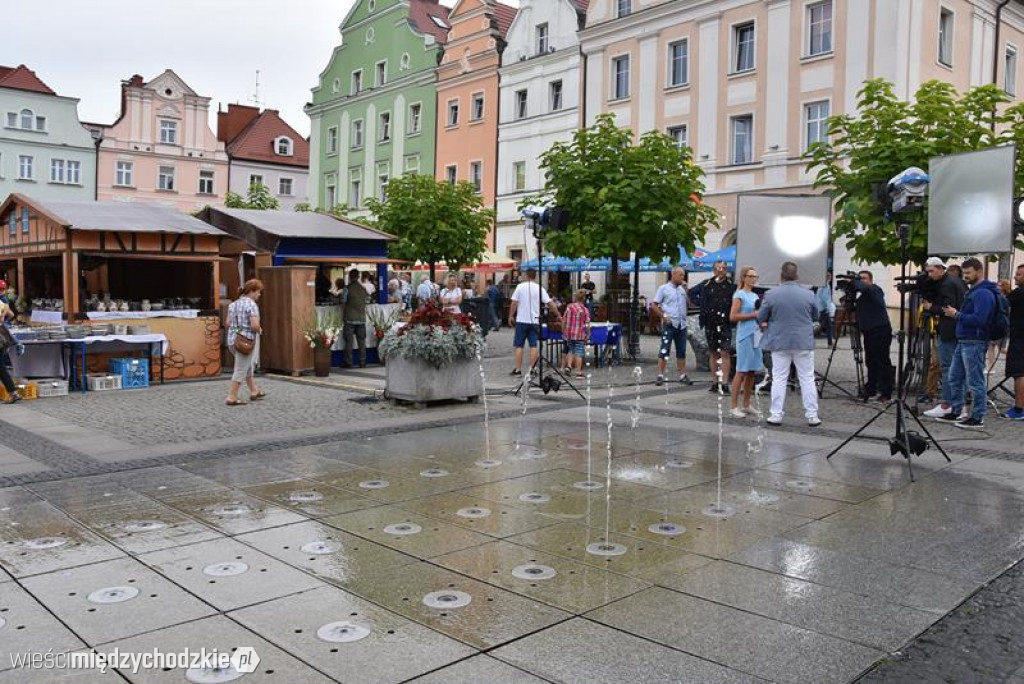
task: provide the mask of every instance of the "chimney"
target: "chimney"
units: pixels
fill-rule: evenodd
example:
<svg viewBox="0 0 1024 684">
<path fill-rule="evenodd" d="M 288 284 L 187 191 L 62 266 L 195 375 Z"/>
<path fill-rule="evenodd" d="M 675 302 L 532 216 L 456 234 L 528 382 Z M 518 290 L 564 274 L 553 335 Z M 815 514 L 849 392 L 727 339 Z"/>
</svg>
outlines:
<svg viewBox="0 0 1024 684">
<path fill-rule="evenodd" d="M 251 122 L 260 115 L 258 107 L 235 104 L 229 104 L 227 112 L 217 111 L 217 136 L 218 140 L 227 144 L 231 143 L 238 134 Z"/>
</svg>

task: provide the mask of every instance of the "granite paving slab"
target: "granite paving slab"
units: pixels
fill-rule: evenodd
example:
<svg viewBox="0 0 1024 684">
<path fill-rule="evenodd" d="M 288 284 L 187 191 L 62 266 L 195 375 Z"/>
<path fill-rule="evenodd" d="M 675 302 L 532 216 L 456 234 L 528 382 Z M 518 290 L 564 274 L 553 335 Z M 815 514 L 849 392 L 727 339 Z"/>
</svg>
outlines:
<svg viewBox="0 0 1024 684">
<path fill-rule="evenodd" d="M 261 455 L 254 455 L 223 459 L 217 459 L 192 463 L 181 466 L 182 470 L 198 475 L 231 488 L 241 488 L 277 482 L 292 478 L 291 474 L 276 467 L 276 462 Z"/>
<path fill-rule="evenodd" d="M 812 519 L 824 518 L 844 509 L 846 505 L 838 501 L 762 487 L 727 486 L 724 482 L 720 490 L 716 482 L 713 482 L 653 496 L 642 503 L 649 508 L 681 512 L 685 514 L 695 514 L 711 503 L 717 503 L 720 491 L 722 504 L 735 508 L 739 516 L 759 510 L 771 511 L 791 516 Z"/>
<path fill-rule="evenodd" d="M 10 511 L 0 512 L 0 566 L 16 578 L 112 559 L 125 555 L 122 551 L 97 535 L 89 531 L 47 503 L 41 501 L 12 507 Z"/>
<path fill-rule="evenodd" d="M 491 684 L 542 684 L 548 681 L 540 678 L 486 655 L 481 654 L 440 669 L 430 674 L 411 680 L 416 684 L 444 684 L 477 682 Z"/>
<path fill-rule="evenodd" d="M 15 582 L 0 583 L 0 671 L 11 669 L 15 666 L 11 658 L 12 654 L 26 654 L 34 652 L 45 652 L 52 648 L 54 653 L 63 653 L 79 649 L 86 645 L 61 622 L 42 606 L 26 591 Z M 18 669 L 19 675 L 24 670 Z"/>
<path fill-rule="evenodd" d="M 790 474 L 758 469 L 737 474 L 723 480 L 723 486 L 761 488 L 807 495 L 852 504 L 858 504 L 882 493 L 884 490 L 845 484 L 835 481 L 809 477 L 794 476 Z"/>
<path fill-rule="evenodd" d="M 309 476 L 310 479 L 366 497 L 383 504 L 391 504 L 449 491 L 464 486 L 457 482 L 444 482 L 445 478 L 406 478 L 381 471 L 363 468 L 358 468 L 333 476 Z"/>
<path fill-rule="evenodd" d="M 305 515 L 268 503 L 239 490 L 228 489 L 163 499 L 163 502 L 190 516 L 195 518 L 226 534 L 239 534 L 265 528 L 307 520 Z"/>
<path fill-rule="evenodd" d="M 845 484 L 883 490 L 897 489 L 911 483 L 905 459 L 890 455 L 886 446 L 869 443 L 858 443 L 845 448 L 830 459 L 825 458 L 832 449 L 821 450 L 763 466 L 767 470 L 784 474 L 835 481 Z M 950 466 L 938 451 L 930 450 L 913 460 L 914 475 L 919 478 Z M 956 463 L 967 458 L 950 452 L 950 457 Z"/>
<path fill-rule="evenodd" d="M 666 453 L 651 451 L 642 451 L 613 459 L 611 477 L 617 480 L 670 490 L 674 490 L 714 481 L 718 478 L 717 463 L 710 461 L 682 458 Z M 562 465 L 584 473 L 587 465 L 585 454 L 582 459 L 578 455 L 570 459 L 562 459 Z M 596 453 L 590 471 L 603 478 L 607 471 L 607 461 Z M 722 470 L 723 478 L 743 471 L 745 466 L 730 464 L 723 464 Z"/>
<path fill-rule="evenodd" d="M 316 518 L 343 513 L 381 505 L 378 501 L 341 489 L 310 480 L 300 479 L 289 479 L 282 481 L 247 487 L 243 491 L 287 510 L 292 510 L 305 516 Z"/>
<path fill-rule="evenodd" d="M 162 499 L 220 491 L 231 490 L 227 486 L 204 477 L 190 473 L 175 466 L 158 466 L 113 474 L 108 477 L 112 482 L 154 498 Z"/>
<path fill-rule="evenodd" d="M 121 505 L 126 506 L 140 505 L 150 501 L 147 497 L 117 484 L 106 477 L 93 477 L 77 478 L 26 485 L 30 490 L 53 505 L 69 513 L 78 513 L 95 508 Z"/>
<path fill-rule="evenodd" d="M 555 524 L 558 520 L 531 511 L 465 495 L 459 492 L 452 492 L 401 503 L 399 507 L 481 533 L 500 538 Z"/>
<path fill-rule="evenodd" d="M 479 545 L 491 541 L 491 537 L 395 506 L 384 506 L 321 519 L 324 523 L 372 541 L 420 558 L 427 559 L 457 550 Z"/>
<path fill-rule="evenodd" d="M 95 670 L 57 670 L 36 668 L 32 669 L 20 668 L 0 672 L 0 684 L 98 684 L 121 683 L 127 681 L 117 672 L 113 670 L 102 672 Z"/>
<path fill-rule="evenodd" d="M 91 508 L 74 514 L 74 518 L 84 526 L 102 536 L 129 554 L 138 554 L 218 538 L 222 535 L 209 527 L 200 523 L 177 510 L 150 499 L 123 505 Z"/>
</svg>

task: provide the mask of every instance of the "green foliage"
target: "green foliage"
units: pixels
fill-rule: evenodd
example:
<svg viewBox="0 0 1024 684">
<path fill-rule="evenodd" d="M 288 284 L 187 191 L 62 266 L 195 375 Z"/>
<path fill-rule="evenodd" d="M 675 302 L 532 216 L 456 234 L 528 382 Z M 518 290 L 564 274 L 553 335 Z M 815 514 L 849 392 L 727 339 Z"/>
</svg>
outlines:
<svg viewBox="0 0 1024 684">
<path fill-rule="evenodd" d="M 410 360 L 421 360 L 438 369 L 456 361 L 480 358 L 484 347 L 484 341 L 480 326 L 468 315 L 446 312 L 433 300 L 412 315 L 407 325 L 397 329 L 389 327 L 381 339 L 378 349 L 383 358 L 388 359 L 394 355 Z"/>
<path fill-rule="evenodd" d="M 294 205 L 294 211 L 297 212 L 304 213 L 313 212 L 314 210 L 313 206 L 307 202 L 301 202 Z"/>
<path fill-rule="evenodd" d="M 890 82 L 877 79 L 866 82 L 859 94 L 858 113 L 836 116 L 829 119 L 829 141 L 812 145 L 805 156 L 808 171 L 816 174 L 814 187 L 828 192 L 837 202 L 832 236 L 845 242 L 859 261 L 866 263 L 898 264 L 900 260 L 899 240 L 893 221 L 887 221 L 875 194 L 893 177 L 908 167 L 917 166 L 927 171 L 931 157 L 984 149 L 1015 141 L 1024 152 L 1024 106 L 1019 104 L 1000 112 L 1000 106 L 1009 101 L 1005 92 L 993 85 L 975 87 L 961 95 L 947 82 L 929 81 L 921 85 L 912 102 L 899 101 Z M 927 212 L 900 215 L 910 222 L 909 260 L 921 266 L 927 257 Z M 1019 153 L 1016 172 L 1017 190 L 1024 184 L 1024 166 Z"/>
<path fill-rule="evenodd" d="M 272 195 L 268 187 L 261 183 L 252 183 L 248 190 L 247 197 L 243 197 L 236 193 L 228 191 L 225 198 L 225 204 L 226 208 L 265 210 L 274 210 L 279 209 L 280 203 L 278 199 Z"/>
<path fill-rule="evenodd" d="M 389 181 L 386 201 L 368 198 L 366 204 L 375 217 L 377 228 L 399 238 L 389 246 L 389 253 L 394 258 L 425 262 L 430 265 L 431 279 L 434 279 L 436 262 L 444 261 L 452 271 L 478 260 L 486 249 L 486 238 L 494 218 L 494 212 L 484 208 L 482 200 L 470 183 L 462 182 L 456 184 L 435 180 L 431 175 L 407 174 Z"/>
<path fill-rule="evenodd" d="M 644 134 L 635 145 L 631 131 L 619 128 L 611 114 L 603 114 L 592 127 L 576 130 L 572 141 L 555 143 L 540 159 L 546 178 L 546 195 L 525 199 L 521 206 L 533 204 L 552 204 L 567 209 L 571 216 L 571 227 L 565 233 L 553 234 L 547 238 L 546 250 L 567 257 L 625 256 L 630 252 L 657 260 L 677 257 L 680 244 L 691 252 L 696 242 L 703 241 L 708 225 L 717 225 L 718 215 L 714 209 L 703 204 L 703 171 L 692 162 L 689 148 L 678 148 L 670 136 L 654 131 Z"/>
</svg>

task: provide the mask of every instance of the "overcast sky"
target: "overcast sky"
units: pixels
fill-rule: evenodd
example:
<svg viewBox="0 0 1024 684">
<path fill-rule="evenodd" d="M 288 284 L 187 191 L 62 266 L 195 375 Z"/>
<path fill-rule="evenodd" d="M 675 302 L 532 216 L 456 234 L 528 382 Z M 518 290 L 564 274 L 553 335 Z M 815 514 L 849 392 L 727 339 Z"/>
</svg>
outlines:
<svg viewBox="0 0 1024 684">
<path fill-rule="evenodd" d="M 86 122 L 112 123 L 118 115 L 120 82 L 138 72 L 148 81 L 170 67 L 199 94 L 211 98 L 211 127 L 218 103 L 253 103 L 256 69 L 260 69 L 260 99 L 265 107 L 278 109 L 286 120 L 303 135 L 309 134 L 309 120 L 302 109 L 339 40 L 338 27 L 355 0 L 177 0 L 171 3 L 148 0 L 38 0 L 31 2 L 3 0 L 3 38 L 0 42 L 0 65 L 15 66 L 23 62 L 59 94 L 80 98 L 79 117 Z M 449 7 L 455 0 L 441 0 Z"/>
</svg>

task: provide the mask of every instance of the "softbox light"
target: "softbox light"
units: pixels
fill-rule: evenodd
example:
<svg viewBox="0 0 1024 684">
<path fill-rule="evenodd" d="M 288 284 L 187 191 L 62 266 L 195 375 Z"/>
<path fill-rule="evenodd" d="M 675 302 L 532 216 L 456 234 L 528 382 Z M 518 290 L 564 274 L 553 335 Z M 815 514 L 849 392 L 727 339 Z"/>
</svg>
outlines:
<svg viewBox="0 0 1024 684">
<path fill-rule="evenodd" d="M 737 243 L 737 271 L 744 266 L 754 266 L 760 275 L 759 285 L 766 287 L 778 285 L 782 262 L 792 261 L 798 264 L 800 282 L 807 285 L 818 285 L 826 281 L 830 245 L 831 199 L 817 195 L 789 195 L 741 194 L 738 198 Z"/>
<path fill-rule="evenodd" d="M 929 166 L 930 182 L 928 204 L 928 253 L 938 255 L 1012 252 L 1013 227 L 1015 146 L 1009 145 L 981 151 L 931 158 Z"/>
</svg>

